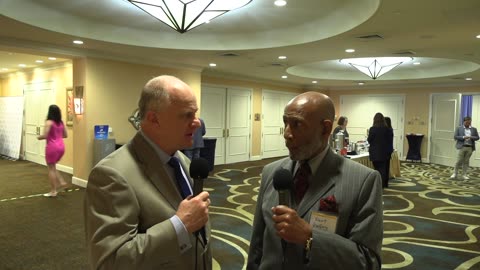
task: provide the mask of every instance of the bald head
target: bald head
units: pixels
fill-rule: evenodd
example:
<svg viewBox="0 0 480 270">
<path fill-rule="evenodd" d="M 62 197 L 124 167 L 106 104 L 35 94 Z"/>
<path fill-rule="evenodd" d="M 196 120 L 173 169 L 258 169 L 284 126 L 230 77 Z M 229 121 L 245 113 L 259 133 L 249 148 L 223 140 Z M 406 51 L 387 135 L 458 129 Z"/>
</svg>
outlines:
<svg viewBox="0 0 480 270">
<path fill-rule="evenodd" d="M 294 107 L 302 111 L 302 114 L 307 115 L 315 116 L 315 118 L 331 120 L 333 122 L 335 115 L 335 110 L 334 105 L 331 99 L 327 95 L 317 92 L 310 91 L 300 94 L 291 100 L 287 105 L 287 107 Z"/>
<path fill-rule="evenodd" d="M 157 111 L 164 107 L 171 102 L 179 99 L 182 94 L 188 89 L 191 89 L 188 85 L 179 79 L 173 76 L 165 75 L 160 76 L 156 77 L 147 82 L 143 89 L 138 105 L 139 109 L 139 115 L 140 119 L 144 118 L 147 111 Z"/>
<path fill-rule="evenodd" d="M 292 160 L 307 160 L 317 155 L 325 149 L 328 145 L 328 139 L 330 135 L 335 112 L 333 103 L 329 97 L 323 94 L 316 92 L 306 92 L 297 96 L 290 101 L 285 108 L 283 119 L 285 126 L 284 136 L 287 148 L 289 149 L 289 155 Z"/>
</svg>

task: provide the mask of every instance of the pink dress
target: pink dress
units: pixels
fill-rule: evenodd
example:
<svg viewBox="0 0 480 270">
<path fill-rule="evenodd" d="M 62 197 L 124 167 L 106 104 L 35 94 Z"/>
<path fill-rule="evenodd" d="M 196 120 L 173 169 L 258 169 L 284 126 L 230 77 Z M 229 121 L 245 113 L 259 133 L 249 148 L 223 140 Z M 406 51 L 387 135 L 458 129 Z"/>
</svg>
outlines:
<svg viewBox="0 0 480 270">
<path fill-rule="evenodd" d="M 47 143 L 46 144 L 46 152 L 45 152 L 47 164 L 56 164 L 60 160 L 64 153 L 65 149 L 63 138 L 64 126 L 62 122 L 58 123 L 53 121 L 50 129 L 46 139 Z"/>
</svg>

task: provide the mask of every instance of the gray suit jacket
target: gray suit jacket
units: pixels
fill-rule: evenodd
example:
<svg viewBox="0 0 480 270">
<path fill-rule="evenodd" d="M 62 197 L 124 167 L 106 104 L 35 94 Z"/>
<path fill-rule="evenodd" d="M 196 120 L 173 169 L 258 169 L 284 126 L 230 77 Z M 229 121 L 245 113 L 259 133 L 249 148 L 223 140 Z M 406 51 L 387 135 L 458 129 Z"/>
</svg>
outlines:
<svg viewBox="0 0 480 270">
<path fill-rule="evenodd" d="M 137 134 L 131 141 L 104 159 L 94 167 L 90 175 L 85 196 L 85 223 L 88 254 L 91 269 L 139 270 L 144 269 L 195 269 L 195 259 L 198 258 L 198 269 L 211 269 L 211 263 L 210 240 L 205 247 L 200 236 L 196 245 L 197 238 L 193 233 L 189 236 L 192 247 L 182 254 L 179 247 L 176 233 L 170 219 L 175 213 L 182 199 L 174 179 L 170 178 L 165 167 L 154 150 L 141 134 Z M 175 155 L 179 158 L 184 170 L 188 175 L 189 161 L 184 155 L 177 151 Z M 210 238 L 210 227 L 207 223 L 206 231 L 208 240 Z M 205 260 L 206 268 L 202 267 Z"/>
<path fill-rule="evenodd" d="M 456 140 L 456 147 L 457 149 L 461 149 L 463 147 L 465 139 L 462 137 L 465 136 L 465 127 L 462 125 L 457 128 L 454 135 L 454 139 Z M 471 136 L 472 146 L 472 150 L 475 151 L 475 141 L 479 140 L 479 135 L 476 128 L 472 127 L 471 128 Z"/>
<path fill-rule="evenodd" d="M 382 185 L 379 173 L 360 164 L 340 156 L 328 150 L 305 196 L 297 208 L 298 214 L 309 223 L 311 211 L 319 211 L 319 200 L 334 194 L 339 210 L 336 230 L 335 234 L 326 232 L 313 232 L 313 242 L 309 261 L 304 263 L 304 245 L 288 244 L 282 249 L 282 241 L 276 234 L 272 217 L 271 207 L 278 205 L 278 192 L 274 190 L 272 182 L 274 171 L 283 168 L 293 171 L 295 163 L 288 158 L 274 162 L 266 166 L 262 173 L 262 180 L 257 202 L 249 253 L 247 269 L 326 269 L 333 270 L 356 269 L 381 269 L 380 253 L 383 236 Z"/>
</svg>

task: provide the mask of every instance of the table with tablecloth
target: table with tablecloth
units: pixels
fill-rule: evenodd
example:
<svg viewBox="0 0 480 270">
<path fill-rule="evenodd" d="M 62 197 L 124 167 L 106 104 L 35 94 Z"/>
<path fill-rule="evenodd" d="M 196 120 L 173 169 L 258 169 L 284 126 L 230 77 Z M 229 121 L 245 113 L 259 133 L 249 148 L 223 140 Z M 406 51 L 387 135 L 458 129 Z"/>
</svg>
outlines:
<svg viewBox="0 0 480 270">
<path fill-rule="evenodd" d="M 397 151 L 394 151 L 391 156 L 390 163 L 390 178 L 400 177 L 401 176 L 400 171 L 400 162 L 399 160 Z M 374 169 L 373 163 L 369 160 L 369 153 L 367 152 L 368 153 L 364 153 L 356 155 L 347 155 L 347 157 L 353 160 L 370 168 Z"/>
</svg>

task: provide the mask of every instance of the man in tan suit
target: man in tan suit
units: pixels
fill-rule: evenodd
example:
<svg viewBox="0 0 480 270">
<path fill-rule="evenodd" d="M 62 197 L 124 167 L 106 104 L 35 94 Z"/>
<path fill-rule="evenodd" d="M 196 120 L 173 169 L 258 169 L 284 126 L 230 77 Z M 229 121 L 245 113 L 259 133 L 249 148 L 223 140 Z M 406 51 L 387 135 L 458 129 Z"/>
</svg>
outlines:
<svg viewBox="0 0 480 270">
<path fill-rule="evenodd" d="M 189 159 L 178 150 L 192 146 L 192 134 L 201 125 L 196 115 L 198 109 L 196 99 L 191 88 L 179 79 L 171 76 L 159 76 L 149 81 L 143 89 L 139 103 L 140 130 L 131 141 L 104 159 L 94 167 L 89 177 L 85 198 L 85 216 L 86 238 L 90 269 L 134 270 L 151 269 L 211 269 L 210 230 L 208 219 L 208 210 L 210 203 L 208 192 L 202 192 L 194 197 L 190 195 L 193 185 L 189 175 Z M 169 165 L 172 160 L 179 161 L 180 166 L 175 169 Z M 194 233 L 201 230 L 204 234 Z"/>
</svg>

